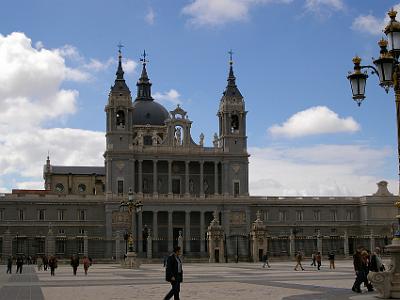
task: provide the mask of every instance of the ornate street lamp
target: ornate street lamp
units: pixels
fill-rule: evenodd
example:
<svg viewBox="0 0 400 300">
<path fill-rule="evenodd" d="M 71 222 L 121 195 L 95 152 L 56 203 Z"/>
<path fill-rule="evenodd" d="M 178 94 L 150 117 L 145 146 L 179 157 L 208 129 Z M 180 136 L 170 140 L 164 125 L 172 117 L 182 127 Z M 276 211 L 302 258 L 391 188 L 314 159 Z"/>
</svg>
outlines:
<svg viewBox="0 0 400 300">
<path fill-rule="evenodd" d="M 126 201 L 121 201 L 120 206 L 120 207 L 125 208 L 127 208 L 129 215 L 135 214 L 136 215 L 142 211 L 143 206 L 142 202 L 138 200 L 134 201 L 134 199 L 133 192 L 131 188 L 129 188 L 128 196 L 128 200 Z M 126 239 L 128 242 L 129 252 L 134 252 L 133 245 L 133 243 L 132 232 Z M 134 224 L 136 228 L 136 233 L 138 238 L 137 226 L 138 228 L 137 224 Z M 125 235 L 124 238 L 125 239 Z"/>
<path fill-rule="evenodd" d="M 384 88 L 387 93 L 392 86 L 395 94 L 397 125 L 398 160 L 399 174 L 400 176 L 400 68 L 399 64 L 400 48 L 400 24 L 396 19 L 397 12 L 392 9 L 388 14 L 391 20 L 384 30 L 388 40 L 381 39 L 378 43 L 380 47 L 380 55 L 378 59 L 373 60 L 375 67 L 371 66 L 360 66 L 361 60 L 357 55 L 353 60 L 354 66 L 354 71 L 347 76 L 350 82 L 352 90 L 353 98 L 359 106 L 365 97 L 365 91 L 366 81 L 368 77 L 367 70 L 372 70 L 371 73 L 379 76 L 379 85 Z M 400 271 L 400 215 L 395 216 L 399 222 L 399 226 L 394 235 L 392 244 L 387 247 L 387 251 L 391 253 L 392 268 L 385 272 L 369 272 L 368 279 L 372 282 L 374 287 L 381 293 L 380 297 L 385 299 L 392 298 L 396 298 L 400 299 L 400 282 L 396 279 Z M 399 209 L 400 207 L 399 199 L 394 205 Z M 400 179 L 399 181 L 399 193 L 400 191 Z M 366 72 L 362 72 L 363 68 Z"/>
</svg>

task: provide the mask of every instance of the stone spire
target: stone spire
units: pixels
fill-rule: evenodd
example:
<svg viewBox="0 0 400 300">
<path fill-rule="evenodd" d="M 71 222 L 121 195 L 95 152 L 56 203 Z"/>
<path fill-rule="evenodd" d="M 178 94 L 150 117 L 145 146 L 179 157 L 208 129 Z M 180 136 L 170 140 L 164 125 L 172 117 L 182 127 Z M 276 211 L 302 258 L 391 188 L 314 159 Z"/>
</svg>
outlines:
<svg viewBox="0 0 400 300">
<path fill-rule="evenodd" d="M 146 59 L 147 53 L 146 55 L 145 49 L 140 60 L 141 61 L 143 66 L 142 69 L 141 75 L 137 83 L 137 96 L 136 100 L 143 100 L 152 101 L 153 99 L 151 96 L 151 85 L 152 85 L 148 77 L 146 66 L 148 62 Z"/>
<path fill-rule="evenodd" d="M 120 44 L 118 46 L 119 50 L 118 51 L 118 67 L 116 73 L 116 77 L 114 85 L 111 89 L 114 92 L 120 92 L 124 91 L 131 92 L 126 84 L 124 77 L 124 72 L 122 66 L 122 55 L 121 48 L 124 46 Z"/>
<path fill-rule="evenodd" d="M 224 92 L 223 93 L 224 96 L 234 96 L 238 98 L 242 98 L 242 96 L 236 84 L 236 78 L 234 74 L 233 67 L 233 58 L 232 60 L 233 53 L 231 49 L 229 52 L 228 52 L 230 56 L 229 65 L 229 72 L 227 80 L 228 82 L 227 86 Z"/>
</svg>

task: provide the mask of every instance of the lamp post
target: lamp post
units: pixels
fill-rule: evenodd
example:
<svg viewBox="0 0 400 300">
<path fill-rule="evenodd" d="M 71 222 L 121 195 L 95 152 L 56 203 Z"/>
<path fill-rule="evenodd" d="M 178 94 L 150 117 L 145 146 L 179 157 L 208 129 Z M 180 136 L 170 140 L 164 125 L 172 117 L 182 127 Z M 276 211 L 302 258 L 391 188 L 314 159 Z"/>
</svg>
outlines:
<svg viewBox="0 0 400 300">
<path fill-rule="evenodd" d="M 126 201 L 122 201 L 121 200 L 120 207 L 127 208 L 129 214 L 131 217 L 134 212 L 136 217 L 142 210 L 143 205 L 142 202 L 138 200 L 134 201 L 134 198 L 132 188 L 129 188 L 128 196 L 128 200 Z M 125 233 L 128 234 L 128 235 L 126 239 L 128 242 L 129 248 L 129 252 L 134 252 L 133 245 L 133 241 L 132 237 L 133 231 L 129 236 L 128 232 Z M 137 224 L 134 224 L 136 232 L 136 236 L 138 237 L 138 228 Z M 125 240 L 125 235 L 124 238 Z"/>
<path fill-rule="evenodd" d="M 368 70 L 379 77 L 379 85 L 384 88 L 387 93 L 393 87 L 395 97 L 397 124 L 397 143 L 399 176 L 400 174 L 400 68 L 399 64 L 400 48 L 400 24 L 396 19 L 397 12 L 392 9 L 388 13 L 390 19 L 389 23 L 383 30 L 389 40 L 382 39 L 377 43 L 380 47 L 380 58 L 372 60 L 375 67 L 370 65 L 361 66 L 361 59 L 357 56 L 353 58 L 354 67 L 354 71 L 347 76 L 350 82 L 353 98 L 359 106 L 365 98 L 365 89 L 368 76 Z M 400 299 L 400 284 L 395 278 L 400 275 L 400 215 L 397 215 L 399 226 L 395 232 L 392 244 L 386 248 L 391 254 L 392 263 L 393 267 L 389 271 L 376 273 L 371 271 L 368 276 L 369 279 L 380 293 L 380 298 L 396 298 Z M 395 204 L 396 208 L 400 208 L 400 202 L 398 199 Z M 400 177 L 399 179 L 399 193 L 400 191 Z"/>
</svg>

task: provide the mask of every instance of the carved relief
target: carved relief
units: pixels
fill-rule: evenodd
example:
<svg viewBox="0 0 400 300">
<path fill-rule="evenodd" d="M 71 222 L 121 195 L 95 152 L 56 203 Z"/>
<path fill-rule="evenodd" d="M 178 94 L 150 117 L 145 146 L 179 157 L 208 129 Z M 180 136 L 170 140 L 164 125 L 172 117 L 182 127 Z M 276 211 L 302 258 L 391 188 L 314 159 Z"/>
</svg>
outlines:
<svg viewBox="0 0 400 300">
<path fill-rule="evenodd" d="M 246 215 L 245 211 L 232 211 L 230 214 L 230 223 L 233 225 L 241 225 L 246 224 Z"/>
<path fill-rule="evenodd" d="M 231 166 L 233 167 L 232 168 L 235 174 L 237 174 L 238 173 L 240 169 L 240 165 L 235 164 Z"/>
</svg>

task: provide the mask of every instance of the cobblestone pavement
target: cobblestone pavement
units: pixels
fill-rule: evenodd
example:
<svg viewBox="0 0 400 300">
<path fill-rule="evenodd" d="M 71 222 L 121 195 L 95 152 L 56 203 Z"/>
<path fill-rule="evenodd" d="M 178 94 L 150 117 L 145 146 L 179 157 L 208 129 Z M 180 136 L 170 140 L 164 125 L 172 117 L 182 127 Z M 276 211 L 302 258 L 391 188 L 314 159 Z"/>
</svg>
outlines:
<svg viewBox="0 0 400 300">
<path fill-rule="evenodd" d="M 351 289 L 354 279 L 354 274 L 352 268 L 352 261 L 337 261 L 336 270 L 329 270 L 326 265 L 319 271 L 309 265 L 309 261 L 304 262 L 305 271 L 293 271 L 294 262 L 271 262 L 271 268 L 262 268 L 260 264 L 247 263 L 231 264 L 184 264 L 184 282 L 181 286 L 181 299 L 188 299 L 239 300 L 243 299 L 296 300 L 306 299 L 311 300 L 324 299 L 328 300 L 345 299 L 362 299 L 371 298 L 377 293 L 364 290 L 362 295 L 353 293 Z M 73 276 L 71 267 L 60 265 L 56 272 L 56 276 L 51 277 L 49 272 L 35 270 L 33 266 L 24 266 L 23 274 L 5 275 L 6 266 L 2 266 L 4 271 L 0 276 L 0 300 L 26 300 L 30 299 L 39 300 L 94 300 L 162 299 L 169 289 L 170 285 L 164 281 L 164 268 L 160 265 L 152 264 L 144 265 L 138 270 L 123 269 L 116 265 L 95 264 L 89 269 L 89 273 L 86 277 L 81 266 L 78 270 L 78 276 Z"/>
</svg>

